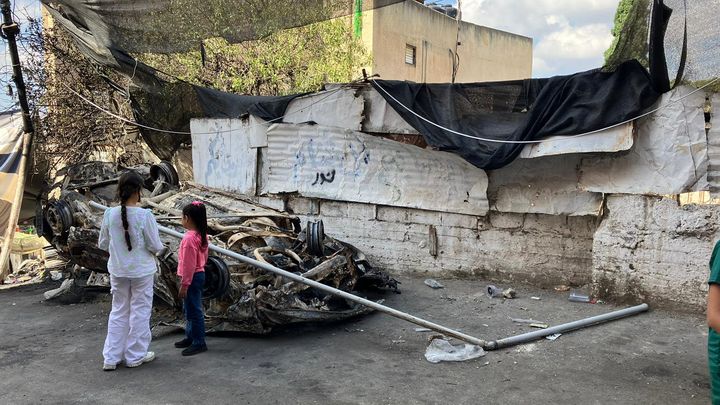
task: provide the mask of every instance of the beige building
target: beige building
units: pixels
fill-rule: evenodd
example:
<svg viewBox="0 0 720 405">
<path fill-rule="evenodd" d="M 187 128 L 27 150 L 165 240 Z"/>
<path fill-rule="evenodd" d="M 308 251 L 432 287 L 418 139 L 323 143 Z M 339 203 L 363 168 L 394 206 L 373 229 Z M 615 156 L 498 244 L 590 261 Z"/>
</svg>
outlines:
<svg viewBox="0 0 720 405">
<path fill-rule="evenodd" d="M 532 39 L 522 36 L 458 20 L 414 0 L 407 0 L 403 2 L 362 13 L 361 38 L 373 55 L 373 63 L 369 70 L 380 75 L 382 79 L 407 80 L 417 82 L 442 82 L 447 83 L 452 81 L 454 60 L 458 60 L 455 82 L 495 81 L 530 78 L 532 73 Z"/>
</svg>

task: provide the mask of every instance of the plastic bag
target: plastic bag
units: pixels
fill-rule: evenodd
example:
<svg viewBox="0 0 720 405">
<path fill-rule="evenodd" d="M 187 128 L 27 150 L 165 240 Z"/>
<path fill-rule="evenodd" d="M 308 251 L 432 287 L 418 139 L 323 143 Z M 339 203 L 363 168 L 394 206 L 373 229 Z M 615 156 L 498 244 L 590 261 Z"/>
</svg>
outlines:
<svg viewBox="0 0 720 405">
<path fill-rule="evenodd" d="M 448 341 L 444 339 L 433 339 L 426 350 L 425 356 L 426 360 L 432 363 L 437 363 L 445 361 L 466 361 L 484 356 L 486 353 L 481 346 L 467 344 L 453 345 Z"/>
</svg>

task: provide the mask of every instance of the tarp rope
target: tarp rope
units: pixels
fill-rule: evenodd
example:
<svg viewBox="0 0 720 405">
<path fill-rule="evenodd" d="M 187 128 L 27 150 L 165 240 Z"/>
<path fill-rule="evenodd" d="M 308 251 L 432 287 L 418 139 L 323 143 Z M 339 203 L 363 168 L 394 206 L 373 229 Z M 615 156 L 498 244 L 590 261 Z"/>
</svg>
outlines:
<svg viewBox="0 0 720 405">
<path fill-rule="evenodd" d="M 697 92 L 702 90 L 720 81 L 720 76 L 689 93 L 678 98 L 670 100 L 668 102 L 637 116 L 615 124 L 599 129 L 575 135 L 567 135 L 554 137 L 549 139 L 541 140 L 516 141 L 492 139 L 480 137 L 457 131 L 443 126 L 434 122 L 412 110 L 411 108 L 402 103 L 378 83 L 375 79 L 371 79 L 374 83 L 374 85 L 395 102 L 413 115 L 429 124 L 447 132 L 463 137 L 485 142 L 489 142 L 501 144 L 536 144 L 582 137 L 605 131 L 620 126 L 649 115 L 661 110 L 673 104 L 689 97 Z"/>
</svg>

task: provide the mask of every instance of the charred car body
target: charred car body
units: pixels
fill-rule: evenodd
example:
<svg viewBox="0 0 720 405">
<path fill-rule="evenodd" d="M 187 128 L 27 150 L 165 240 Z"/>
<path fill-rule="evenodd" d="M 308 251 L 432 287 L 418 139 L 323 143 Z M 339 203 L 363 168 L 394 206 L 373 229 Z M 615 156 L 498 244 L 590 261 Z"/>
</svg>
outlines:
<svg viewBox="0 0 720 405">
<path fill-rule="evenodd" d="M 107 206 L 117 205 L 116 184 L 122 172 L 133 169 L 146 179 L 142 199 L 143 205 L 154 212 L 159 224 L 181 231 L 181 208 L 194 200 L 203 200 L 207 206 L 211 243 L 342 290 L 369 292 L 390 289 L 397 291 L 397 282 L 386 274 L 373 268 L 362 253 L 352 246 L 324 235 L 322 222 L 308 223 L 303 231 L 299 219 L 292 215 L 263 206 L 241 196 L 192 184 L 180 187 L 177 172 L 168 162 L 127 168 L 104 162 L 89 162 L 69 167 L 60 174 L 65 177 L 50 190 L 50 198 L 43 208 L 42 232 L 61 254 L 77 265 L 95 272 L 107 272 L 108 253 L 96 247 L 103 213 L 89 206 L 89 202 L 94 201 Z M 338 321 L 370 312 L 367 308 L 231 259 L 211 256 L 206 267 L 206 281 L 203 295 L 207 331 L 234 331 L 264 334 L 276 327 L 293 323 Z M 181 301 L 177 298 L 178 282 L 176 274 L 178 238 L 160 234 L 168 250 L 158 258 L 159 268 L 155 284 L 154 322 L 182 326 Z"/>
</svg>

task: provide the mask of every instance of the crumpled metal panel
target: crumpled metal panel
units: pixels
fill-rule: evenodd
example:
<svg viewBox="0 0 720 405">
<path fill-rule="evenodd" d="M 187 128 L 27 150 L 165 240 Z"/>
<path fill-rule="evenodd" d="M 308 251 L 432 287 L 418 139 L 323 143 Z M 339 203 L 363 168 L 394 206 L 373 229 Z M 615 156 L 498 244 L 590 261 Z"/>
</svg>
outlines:
<svg viewBox="0 0 720 405">
<path fill-rule="evenodd" d="M 307 197 L 356 202 L 476 215 L 483 215 L 489 210 L 486 193 L 488 181 L 485 172 L 453 154 L 428 150 L 345 129 L 307 125 L 283 125 L 277 124 L 268 129 L 268 148 L 262 164 L 267 168 L 267 178 L 262 181 L 262 192 L 271 194 L 294 193 Z"/>
<path fill-rule="evenodd" d="M 550 137 L 539 143 L 527 145 L 522 151 L 519 158 L 534 158 L 546 156 L 583 153 L 608 152 L 616 152 L 628 150 L 631 148 L 634 142 L 634 128 L 633 123 L 628 123 L 620 126 L 592 134 L 573 137 L 564 136 Z"/>
<path fill-rule="evenodd" d="M 319 125 L 331 126 L 356 130 L 360 130 L 363 119 L 364 99 L 356 95 L 356 90 L 352 88 L 341 88 L 312 94 L 294 99 L 288 104 L 282 123 L 304 123 L 313 122 Z"/>
<path fill-rule="evenodd" d="M 490 182 L 488 188 L 488 195 L 491 202 L 491 206 L 494 211 L 520 213 L 535 213 L 555 215 L 580 216 L 589 215 L 596 216 L 600 214 L 603 202 L 602 194 L 580 190 L 577 183 L 578 169 L 581 159 L 577 154 L 567 156 L 552 156 L 533 159 L 519 159 L 504 168 L 489 172 Z"/>
<path fill-rule="evenodd" d="M 192 159 L 194 178 L 195 182 L 203 185 L 246 195 L 254 195 L 256 190 L 257 168 L 257 159 L 258 151 L 251 145 L 263 143 L 266 126 L 258 119 L 191 119 L 192 145 Z"/>
<path fill-rule="evenodd" d="M 663 95 L 660 102 L 665 107 L 645 118 L 639 120 L 637 127 L 638 135 L 635 144 L 627 153 L 585 158 L 581 163 L 579 180 L 580 188 L 589 191 L 605 193 L 662 195 L 677 194 L 689 191 L 698 191 L 705 188 L 708 165 L 708 141 L 705 134 L 703 107 L 705 96 L 703 92 L 698 92 L 679 102 L 669 102 L 691 92 L 692 88 L 683 86 Z"/>
</svg>

